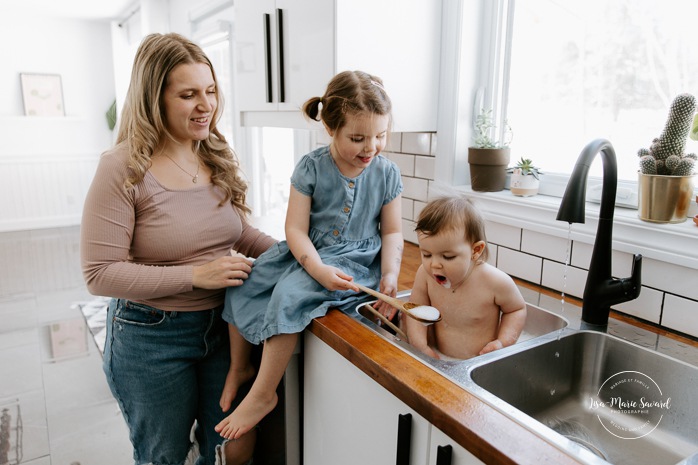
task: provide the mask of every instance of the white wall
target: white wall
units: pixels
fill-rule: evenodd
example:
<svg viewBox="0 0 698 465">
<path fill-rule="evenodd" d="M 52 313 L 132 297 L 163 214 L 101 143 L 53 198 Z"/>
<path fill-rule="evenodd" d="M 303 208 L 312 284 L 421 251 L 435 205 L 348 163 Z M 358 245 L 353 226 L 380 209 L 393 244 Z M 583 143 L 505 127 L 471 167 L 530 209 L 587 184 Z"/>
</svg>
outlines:
<svg viewBox="0 0 698 465">
<path fill-rule="evenodd" d="M 103 22 L 4 14 L 0 18 L 0 61 L 3 65 L 0 74 L 0 167 L 4 180 L 0 187 L 0 231 L 18 230 L 75 224 L 79 224 L 83 200 L 100 153 L 111 145 L 112 139 L 105 114 L 115 97 L 111 48 L 110 24 Z M 66 117 L 25 117 L 19 76 L 21 72 L 61 74 Z"/>
</svg>

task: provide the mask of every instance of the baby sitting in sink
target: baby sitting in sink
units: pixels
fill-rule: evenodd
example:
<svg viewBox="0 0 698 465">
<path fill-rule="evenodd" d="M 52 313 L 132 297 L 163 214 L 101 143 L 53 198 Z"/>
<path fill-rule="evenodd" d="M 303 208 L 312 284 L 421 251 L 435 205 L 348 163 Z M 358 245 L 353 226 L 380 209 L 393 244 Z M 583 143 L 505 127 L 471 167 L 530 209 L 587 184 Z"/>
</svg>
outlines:
<svg viewBox="0 0 698 465">
<path fill-rule="evenodd" d="M 410 343 L 429 356 L 436 358 L 465 359 L 480 355 L 514 344 L 520 335 L 526 319 L 526 304 L 512 278 L 487 262 L 487 248 L 483 217 L 469 199 L 461 196 L 451 196 L 433 200 L 421 211 L 416 226 L 422 263 L 417 271 L 410 301 L 418 304 L 436 307 L 441 313 L 443 319 L 431 326 L 425 326 L 410 318 L 404 318 L 404 323 Z"/>
</svg>

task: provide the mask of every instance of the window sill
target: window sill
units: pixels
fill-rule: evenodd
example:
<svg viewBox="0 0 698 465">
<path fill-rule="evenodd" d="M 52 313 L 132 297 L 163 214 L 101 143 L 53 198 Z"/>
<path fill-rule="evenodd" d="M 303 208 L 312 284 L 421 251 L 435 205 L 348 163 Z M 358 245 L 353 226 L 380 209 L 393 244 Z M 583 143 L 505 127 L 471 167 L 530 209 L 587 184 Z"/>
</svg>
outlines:
<svg viewBox="0 0 698 465">
<path fill-rule="evenodd" d="M 541 233 L 564 238 L 571 237 L 572 240 L 590 244 L 594 243 L 598 221 L 599 205 L 587 201 L 585 212 L 586 220 L 585 224 L 573 224 L 570 231 L 568 223 L 556 220 L 560 198 L 541 194 L 531 197 L 516 197 L 507 190 L 499 192 L 475 192 L 468 186 L 455 186 L 456 190 L 476 199 L 477 204 L 488 220 Z M 614 215 L 613 249 L 632 254 L 640 253 L 644 257 L 691 268 L 698 269 L 698 249 L 696 240 L 698 236 L 698 228 L 689 217 L 686 222 L 678 224 L 658 224 L 642 221 L 637 216 L 637 210 L 617 206 Z"/>
</svg>

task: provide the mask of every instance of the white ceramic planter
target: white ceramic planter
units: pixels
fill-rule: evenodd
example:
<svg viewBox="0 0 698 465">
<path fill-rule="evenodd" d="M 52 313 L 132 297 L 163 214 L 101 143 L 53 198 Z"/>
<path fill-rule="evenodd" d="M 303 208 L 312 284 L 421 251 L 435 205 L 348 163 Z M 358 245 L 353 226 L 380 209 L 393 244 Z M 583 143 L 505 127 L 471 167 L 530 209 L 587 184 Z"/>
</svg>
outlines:
<svg viewBox="0 0 698 465">
<path fill-rule="evenodd" d="M 515 169 L 511 175 L 510 190 L 512 194 L 525 197 L 536 195 L 539 189 L 540 181 L 532 175 L 522 175 L 520 169 Z"/>
</svg>

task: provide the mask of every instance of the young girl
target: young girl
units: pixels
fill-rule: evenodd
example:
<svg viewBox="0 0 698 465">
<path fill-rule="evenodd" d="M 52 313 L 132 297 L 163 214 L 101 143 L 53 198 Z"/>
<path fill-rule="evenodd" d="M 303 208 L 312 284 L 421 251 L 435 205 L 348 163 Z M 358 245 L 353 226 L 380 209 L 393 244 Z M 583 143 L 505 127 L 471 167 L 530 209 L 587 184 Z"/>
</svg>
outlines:
<svg viewBox="0 0 698 465">
<path fill-rule="evenodd" d="M 401 226 L 401 177 L 396 165 L 379 154 L 385 147 L 391 120 L 391 103 L 379 78 L 360 71 L 347 71 L 339 74 L 331 80 L 323 97 L 315 97 L 305 103 L 303 110 L 308 117 L 322 122 L 332 139 L 330 146 L 320 148 L 304 156 L 294 170 L 285 227 L 286 241 L 279 243 L 257 259 L 248 280 L 242 288 L 228 288 L 223 316 L 229 322 L 232 361 L 221 405 L 227 404 L 241 385 L 256 375 L 249 357 L 252 344 L 264 343 L 259 373 L 243 402 L 215 428 L 226 439 L 240 438 L 273 409 L 277 402 L 276 390 L 301 333 L 315 317 L 324 316 L 329 308 L 349 309 L 358 298 L 353 281 L 395 296 L 403 246 Z M 382 304 L 378 309 L 391 317 L 395 310 Z"/>
<path fill-rule="evenodd" d="M 490 352 L 515 343 L 520 334 L 526 320 L 526 304 L 514 282 L 507 274 L 487 263 L 487 249 L 483 218 L 469 199 L 458 196 L 440 198 L 429 202 L 420 213 L 416 228 L 422 260 L 422 264 L 417 271 L 410 301 L 423 305 L 433 306 L 440 310 L 443 319 L 429 328 L 409 318 L 404 319 L 410 343 L 426 354 L 436 358 L 449 358 L 464 359 Z M 433 335 L 428 333 L 433 327 Z"/>
</svg>

